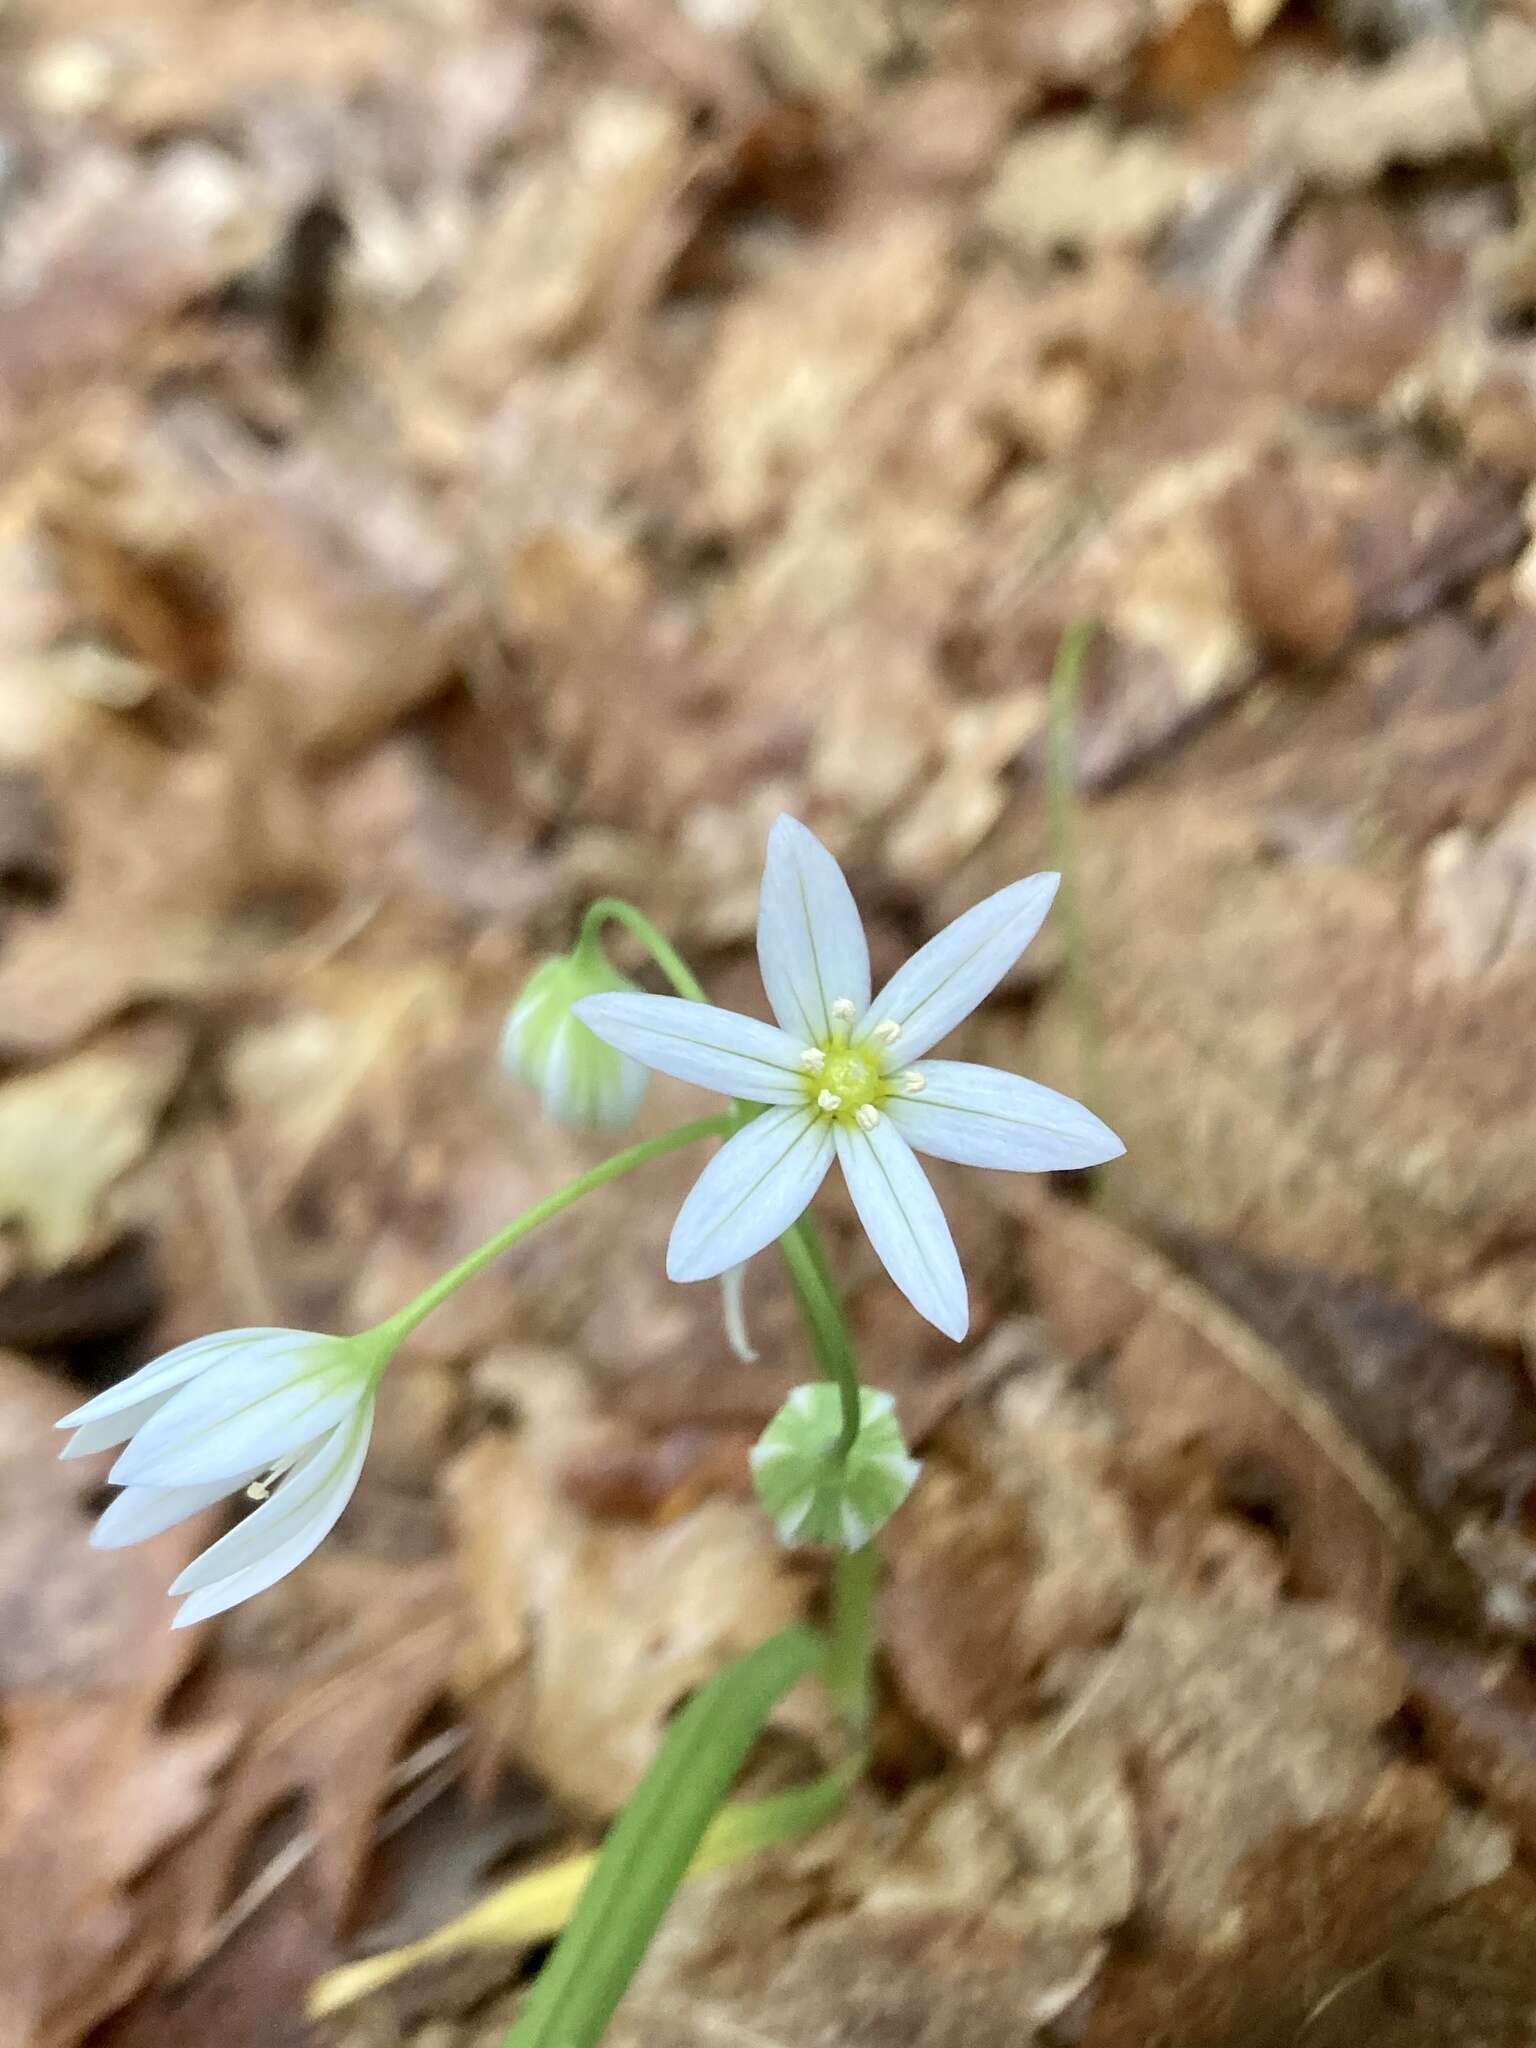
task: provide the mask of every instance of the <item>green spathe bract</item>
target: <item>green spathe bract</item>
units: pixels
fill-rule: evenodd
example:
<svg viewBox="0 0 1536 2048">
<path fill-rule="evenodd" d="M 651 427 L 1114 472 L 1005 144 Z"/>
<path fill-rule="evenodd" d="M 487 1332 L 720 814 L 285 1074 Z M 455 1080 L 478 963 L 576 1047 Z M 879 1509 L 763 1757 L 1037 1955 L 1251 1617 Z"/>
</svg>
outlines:
<svg viewBox="0 0 1536 2048">
<path fill-rule="evenodd" d="M 851 1551 L 861 1549 L 905 1500 L 921 1469 L 907 1452 L 890 1394 L 865 1388 L 860 1391 L 858 1431 L 844 1456 L 841 1449 L 843 1410 L 838 1388 L 826 1382 L 796 1387 L 754 1447 L 749 1461 L 757 1494 L 786 1545 L 827 1544 Z"/>
</svg>

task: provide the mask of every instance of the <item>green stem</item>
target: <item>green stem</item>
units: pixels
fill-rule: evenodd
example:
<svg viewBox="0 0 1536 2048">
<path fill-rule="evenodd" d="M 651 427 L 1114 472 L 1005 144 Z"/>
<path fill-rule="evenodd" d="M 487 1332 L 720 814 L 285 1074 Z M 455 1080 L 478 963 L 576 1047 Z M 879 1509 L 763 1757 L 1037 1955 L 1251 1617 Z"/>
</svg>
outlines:
<svg viewBox="0 0 1536 2048">
<path fill-rule="evenodd" d="M 625 900 L 611 897 L 596 900 L 584 915 L 578 936 L 576 949 L 579 953 L 598 945 L 602 924 L 612 921 L 623 925 L 641 944 L 680 996 L 687 1000 L 702 1002 L 706 1000 L 702 986 L 675 949 L 649 918 Z"/>
<path fill-rule="evenodd" d="M 874 1700 L 875 1601 L 879 1580 L 880 1556 L 873 1542 L 856 1551 L 839 1553 L 834 1568 L 830 1638 L 824 1679 L 850 1737 L 862 1751 L 873 1716 Z"/>
<path fill-rule="evenodd" d="M 841 1403 L 841 1432 L 833 1454 L 844 1461 L 852 1449 L 860 1428 L 860 1381 L 858 1367 L 839 1300 L 826 1268 L 818 1235 L 808 1217 L 803 1216 L 777 1240 L 794 1288 L 811 1346 L 823 1375 L 837 1386 Z"/>
<path fill-rule="evenodd" d="M 733 1779 L 780 1698 L 821 1663 L 825 1646 L 811 1630 L 793 1627 L 770 1639 L 709 1682 L 674 1720 L 649 1771 L 611 1829 L 565 1933 L 548 1960 L 503 2048 L 593 2048 L 613 2014 Z"/>
<path fill-rule="evenodd" d="M 879 1552 L 872 1543 L 857 1551 L 839 1553 L 834 1566 L 830 1636 L 825 1681 L 852 1744 L 862 1751 L 873 1714 L 875 1641 L 874 1603 L 880 1568 Z M 838 1386 L 842 1413 L 841 1430 L 831 1455 L 846 1461 L 861 1424 L 861 1386 L 857 1360 L 818 1229 L 807 1214 L 778 1240 L 813 1350 L 824 1376 Z"/>
<path fill-rule="evenodd" d="M 732 1127 L 728 1113 L 694 1121 L 616 1153 L 534 1205 L 448 1271 L 379 1328 L 378 1334 L 391 1350 L 450 1295 L 523 1238 L 597 1188 L 640 1167 L 705 1138 L 723 1135 Z"/>
</svg>

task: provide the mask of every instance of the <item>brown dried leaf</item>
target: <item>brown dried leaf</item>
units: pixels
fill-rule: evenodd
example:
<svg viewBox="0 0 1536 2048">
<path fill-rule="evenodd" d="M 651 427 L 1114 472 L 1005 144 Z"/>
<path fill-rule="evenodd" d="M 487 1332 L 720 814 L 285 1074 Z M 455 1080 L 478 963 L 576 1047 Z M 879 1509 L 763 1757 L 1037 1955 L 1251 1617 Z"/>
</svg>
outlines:
<svg viewBox="0 0 1536 2048">
<path fill-rule="evenodd" d="M 136 1947 L 141 1914 L 132 1887 L 208 1808 L 212 1778 L 228 1755 L 238 1724 L 209 1715 L 174 1730 L 161 1725 L 162 1710 L 186 1671 L 195 1645 L 166 1629 L 165 1585 L 206 1540 L 206 1516 L 130 1550 L 99 1554 L 85 1540 L 104 1459 L 59 1462 L 54 1420 L 70 1404 L 67 1391 L 16 1359 L 0 1359 L 0 1857 L 0 1896 L 11 1902 L 0 1931 L 0 1976 L 6 1987 L 0 2034 L 6 2048 L 29 2048 L 50 2010 L 68 2008 L 78 2035 L 144 1978 L 153 1961 Z"/>
<path fill-rule="evenodd" d="M 1444 834 L 1426 849 L 1419 911 L 1422 954 L 1418 976 L 1421 988 L 1474 985 L 1524 967 L 1536 944 L 1536 798 L 1536 794 L 1519 801 L 1495 830 L 1483 837 L 1463 827 Z"/>
<path fill-rule="evenodd" d="M 1447 1573 L 1439 1544 L 1396 1485 L 1333 1411 L 1322 1390 L 1301 1377 L 1289 1359 L 1203 1289 L 1102 1217 L 1036 1198 L 1024 1253 L 1034 1288 L 1068 1354 L 1084 1363 L 1109 1360 L 1113 1398 L 1126 1439 L 1127 1477 L 1145 1506 L 1176 1521 L 1195 1503 L 1245 1505 L 1280 1515 L 1292 1582 L 1306 1593 L 1328 1595 L 1366 1614 L 1381 1615 L 1404 1569 L 1412 1566 L 1439 1584 Z"/>
<path fill-rule="evenodd" d="M 47 1272 L 102 1248 L 103 1206 L 112 1187 L 148 1150 L 165 1105 L 182 1077 L 190 1047 L 187 1032 L 165 1021 L 127 1027 L 72 1058 L 0 1084 L 0 1223 L 18 1228 L 29 1262 Z"/>
<path fill-rule="evenodd" d="M 618 2040 L 798 2042 L 818 2032 L 861 2047 L 899 2037 L 932 2048 L 1033 2042 L 1053 2020 L 1091 2048 L 1124 2048 L 1156 2038 L 1210 2048 L 1239 2039 L 1292 2044 L 1351 1985 L 1393 1956 L 1406 1977 L 1441 1954 L 1475 1956 L 1479 1905 L 1510 1865 L 1507 1831 L 1458 1807 L 1428 1771 L 1397 1759 L 1389 1727 L 1403 1697 L 1403 1672 L 1378 1632 L 1327 1604 L 1281 1600 L 1257 1550 L 1232 1552 L 1224 1572 L 1184 1591 L 1151 1574 L 1126 1625 L 1110 1646 L 1058 1659 L 1051 1711 L 1001 1739 L 985 1759 L 913 1792 L 889 1815 L 861 1799 L 828 1837 L 684 1896 L 617 2023 Z M 1032 1393 L 1062 1420 L 1080 1400 L 1058 1384 Z M 1466 1900 L 1458 1937 L 1446 1925 L 1447 1905 Z"/>
<path fill-rule="evenodd" d="M 1143 1573 L 1124 1496 L 1111 1485 L 1111 1446 L 1104 1430 L 1062 1398 L 1060 1383 L 1049 1379 L 1032 1398 L 1026 1382 L 989 1417 L 956 1418 L 931 1445 L 923 1484 L 886 1537 L 891 1572 L 881 1605 L 882 1635 L 893 1674 L 909 1704 L 951 1748 L 967 1754 L 982 1748 L 1025 1712 L 1037 1696 L 1042 1670 L 1061 1652 L 1102 1642 L 1121 1624 L 1137 1597 Z"/>
<path fill-rule="evenodd" d="M 1413 1707 L 1422 1726 L 1430 1755 L 1454 1785 L 1486 1801 L 1493 1811 L 1511 1822 L 1528 1852 L 1536 1838 L 1536 1684 L 1516 1654 L 1506 1648 L 1493 1651 L 1418 1629 L 1403 1629 L 1394 1640 L 1410 1674 Z"/>
<path fill-rule="evenodd" d="M 283 1816 L 288 1839 L 263 1843 L 271 1860 L 282 1862 L 301 1840 L 322 1925 L 336 1934 L 355 1904 L 359 1880 L 390 1788 L 390 1775 L 414 1729 L 449 1695 L 465 1621 L 452 1574 L 441 1562 L 405 1567 L 389 1561 L 328 1550 L 297 1579 L 224 1625 L 224 1650 L 206 1698 L 240 1713 L 250 1729 L 212 1815 L 163 1876 L 177 1970 L 188 1970 L 223 1944 L 226 1913 L 238 1925 L 244 1903 L 235 1882 L 266 1822 Z M 270 1873 L 259 1868 L 249 1875 L 258 1889 Z"/>
<path fill-rule="evenodd" d="M 446 1478 L 478 1638 L 473 1671 L 502 1744 L 561 1801 L 599 1817 L 614 1813 L 642 1776 L 669 1715 L 686 1695 L 735 1656 L 799 1616 L 806 1596 L 760 1512 L 753 1506 L 711 1499 L 680 1519 L 644 1530 L 589 1521 L 560 1484 L 563 1464 L 595 1430 L 577 1377 L 554 1355 L 503 1353 L 481 1366 L 482 1384 L 516 1403 L 524 1420 L 516 1436 L 490 1432 L 460 1455 Z"/>
<path fill-rule="evenodd" d="M 869 98 L 903 48 L 905 37 L 898 0 L 844 0 L 832 6 L 825 0 L 760 0 L 753 26 L 768 64 L 792 94 L 804 94 L 838 107 L 856 108 Z"/>
<path fill-rule="evenodd" d="M 765 1867 L 685 1894 L 618 2021 L 618 2039 L 712 2040 L 739 2031 L 755 2040 L 789 2043 L 827 2027 L 839 2041 L 872 2045 L 898 2036 L 930 2048 L 1026 2041 L 1078 1999 L 1104 1962 L 1107 1935 L 1135 1909 L 1140 1858 L 1133 1798 L 1113 1739 L 1085 1733 L 1065 1714 L 1008 1735 L 985 1760 L 913 1792 L 888 1814 L 861 1798 L 833 1831 Z"/>
<path fill-rule="evenodd" d="M 255 701 L 300 752 L 331 754 L 359 747 L 444 691 L 467 658 L 475 601 L 456 542 L 439 515 L 402 471 L 352 448 L 333 451 L 311 442 L 308 451 L 250 479 L 212 511 L 208 543 L 227 575 L 232 654 Z"/>
<path fill-rule="evenodd" d="M 1448 1320 L 1472 1319 L 1485 1335 L 1519 1337 L 1535 1297 L 1530 1252 L 1536 1178 L 1524 1127 L 1529 1088 L 1522 1060 L 1531 976 L 1515 965 L 1468 997 L 1442 989 L 1418 992 L 1411 852 L 1454 825 L 1491 825 L 1532 780 L 1534 734 L 1525 628 L 1511 620 L 1485 642 L 1441 614 L 1354 665 L 1337 688 L 1309 701 L 1279 689 L 1253 699 L 1251 715 L 1186 745 L 1158 783 L 1099 806 L 1079 839 L 1116 1121 L 1154 1209 L 1261 1257 L 1369 1278 Z M 996 1013 L 987 1027 L 997 1061 L 1071 1088 L 1077 1071 L 1076 1031 L 1064 1005 L 1052 999 L 1034 1012 L 1025 1031 Z M 1041 861 L 1037 837 L 991 853 L 970 880 L 975 896 Z"/>
<path fill-rule="evenodd" d="M 1350 570 L 1339 524 L 1331 509 L 1305 494 L 1285 467 L 1272 461 L 1234 481 L 1226 496 L 1227 536 L 1239 598 L 1250 620 L 1270 645 L 1282 653 L 1305 660 L 1324 660 L 1344 647 L 1358 622 L 1359 594 Z"/>
<path fill-rule="evenodd" d="M 1493 153 L 1495 145 L 1478 81 L 1493 81 L 1501 120 L 1517 123 L 1536 106 L 1536 38 L 1524 23 L 1501 11 L 1465 41 L 1449 33 L 1426 36 L 1381 65 L 1300 63 L 1274 79 L 1250 111 L 1243 147 L 1256 156 L 1295 164 L 1319 183 L 1342 188 L 1369 184 L 1390 166 L 1434 164 L 1463 152 Z"/>
<path fill-rule="evenodd" d="M 250 245 L 250 193 L 245 173 L 234 157 L 209 142 L 182 138 L 146 158 L 100 144 L 66 158 L 10 225 L 0 271 L 0 296 L 9 308 L 0 347 L 0 441 L 22 433 L 28 412 L 53 391 L 113 366 L 152 326 L 181 311 L 233 268 Z"/>
<path fill-rule="evenodd" d="M 801 262 L 786 266 L 759 290 L 738 296 L 723 316 L 703 379 L 696 412 L 699 452 L 709 509 L 728 530 L 754 525 L 773 511 L 806 470 L 827 459 L 860 402 L 939 317 L 949 284 L 946 220 L 937 212 L 913 207 L 893 220 L 857 224 L 840 239 L 821 243 Z M 786 358 L 796 363 L 793 379 L 775 374 Z"/>
<path fill-rule="evenodd" d="M 27 763 L 38 772 L 62 821 L 67 863 L 66 889 L 47 914 L 16 919 L 0 958 L 0 1054 L 14 1058 L 57 1052 L 136 1001 L 167 995 L 206 1000 L 249 978 L 274 935 L 263 905 L 294 915 L 294 884 L 317 879 L 309 810 L 295 797 L 281 757 L 251 755 L 238 744 L 168 745 L 128 719 L 71 702 L 65 656 L 38 664 L 29 685 L 42 714 L 25 737 Z"/>
<path fill-rule="evenodd" d="M 659 99 L 612 89 L 593 93 L 579 105 L 567 147 L 526 167 L 490 218 L 470 266 L 469 279 L 445 317 L 436 345 L 438 365 L 461 391 L 482 398 L 499 392 L 512 368 L 526 357 L 574 337 L 596 317 L 603 296 L 627 286 L 631 300 L 654 283 L 676 247 L 678 231 L 668 217 L 685 181 L 688 156 L 685 124 L 678 110 Z"/>
<path fill-rule="evenodd" d="M 1478 1580 L 1487 1618 L 1497 1626 L 1527 1633 L 1536 1619 L 1536 1547 L 1526 1533 L 1531 1500 L 1536 1496 L 1536 1396 L 1522 1349 L 1467 1337 L 1430 1321 L 1409 1302 L 1386 1295 L 1366 1282 L 1338 1280 L 1320 1272 L 1269 1265 L 1176 1235 L 1171 1246 L 1183 1265 L 1280 1352 L 1300 1379 L 1317 1392 Z"/>
<path fill-rule="evenodd" d="M 1144 248 L 1178 213 L 1201 175 L 1200 162 L 1179 145 L 1148 132 L 1115 138 L 1097 113 L 1085 113 L 1034 124 L 1004 154 L 981 215 L 993 232 L 1027 253 L 1050 255 L 1061 250 L 1083 251 L 1104 248 Z"/>
</svg>

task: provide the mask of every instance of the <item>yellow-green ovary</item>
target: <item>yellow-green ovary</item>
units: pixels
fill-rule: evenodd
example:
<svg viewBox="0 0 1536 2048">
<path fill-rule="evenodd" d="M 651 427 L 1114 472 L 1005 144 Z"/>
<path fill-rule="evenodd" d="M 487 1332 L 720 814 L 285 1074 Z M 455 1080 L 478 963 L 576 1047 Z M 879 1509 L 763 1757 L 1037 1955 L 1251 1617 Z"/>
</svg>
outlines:
<svg viewBox="0 0 1536 2048">
<path fill-rule="evenodd" d="M 824 1094 L 837 1097 L 839 1113 L 850 1116 L 866 1105 L 878 1105 L 889 1091 L 888 1083 L 878 1061 L 860 1048 L 843 1048 L 828 1051 L 822 1071 L 812 1078 L 812 1093 L 819 1100 Z"/>
</svg>

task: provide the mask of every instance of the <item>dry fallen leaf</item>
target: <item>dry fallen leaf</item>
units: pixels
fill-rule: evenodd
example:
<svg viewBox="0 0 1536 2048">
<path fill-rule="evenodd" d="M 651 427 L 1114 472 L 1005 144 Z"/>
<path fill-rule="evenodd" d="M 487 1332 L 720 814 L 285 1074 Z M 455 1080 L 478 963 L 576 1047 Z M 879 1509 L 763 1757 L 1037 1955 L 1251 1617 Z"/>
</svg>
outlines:
<svg viewBox="0 0 1536 2048">
<path fill-rule="evenodd" d="M 1069 1356 L 1108 1368 L 1130 1486 L 1143 1505 L 1175 1526 L 1192 1511 L 1196 1524 L 1213 1503 L 1278 1519 L 1291 1582 L 1305 1593 L 1328 1596 L 1369 1615 L 1381 1616 L 1404 1571 L 1415 1571 L 1445 1597 L 1467 1599 L 1471 1585 L 1408 1493 L 1329 1402 L 1343 1397 L 1319 1372 L 1311 1352 L 1278 1348 L 1285 1321 L 1272 1317 L 1258 1327 L 1111 1222 L 1059 1203 L 1032 1200 L 1025 1254 L 1039 1301 Z"/>
<path fill-rule="evenodd" d="M 8 1355 L 0 1363 L 0 1895 L 8 1904 L 0 1926 L 1 2038 L 7 2048 L 31 2048 L 59 2013 L 69 2013 L 71 2041 L 144 1982 L 157 1961 L 153 1943 L 141 1941 L 144 1874 L 205 1814 L 239 1726 L 224 1715 L 206 1715 L 174 1727 L 162 1718 L 195 1653 L 195 1642 L 166 1628 L 165 1586 L 205 1539 L 206 1516 L 131 1550 L 98 1554 L 85 1541 L 106 1458 L 59 1463 L 54 1420 L 73 1403 L 68 1389 Z"/>
<path fill-rule="evenodd" d="M 164 1107 L 182 1076 L 189 1050 L 188 1034 L 174 1024 L 164 1022 L 125 1027 L 69 1059 L 0 1084 L 0 1223 L 17 1228 L 28 1262 L 47 1272 L 103 1247 L 103 1205 L 111 1187 L 148 1150 Z"/>
<path fill-rule="evenodd" d="M 1115 139 L 1100 115 L 1089 113 L 1034 124 L 1002 157 L 992 189 L 983 204 L 983 219 L 994 232 L 1024 250 L 1039 253 L 1107 247 L 1144 247 L 1170 222 L 1196 186 L 1202 167 L 1181 147 L 1149 132 Z"/>
<path fill-rule="evenodd" d="M 484 1361 L 480 1383 L 516 1405 L 522 1419 L 516 1434 L 488 1433 L 459 1456 L 446 1479 L 462 1570 L 477 1630 L 469 1669 L 501 1747 L 562 1800 L 586 1815 L 611 1816 L 640 1780 L 668 1717 L 687 1694 L 731 1659 L 801 1615 L 807 1590 L 777 1547 L 765 1519 L 753 1504 L 710 1499 L 681 1518 L 644 1529 L 593 1522 L 567 1497 L 559 1475 L 566 1456 L 594 1433 L 594 1420 L 579 1381 L 556 1356 L 509 1352 Z"/>
<path fill-rule="evenodd" d="M 329 1552 L 273 1597 L 238 1615 L 208 1701 L 239 1713 L 248 1730 L 213 1812 L 164 1877 L 176 1968 L 183 1973 L 217 1950 L 250 1909 L 243 1885 L 262 1896 L 274 1873 L 293 1867 L 299 1850 L 308 1866 L 306 1888 L 325 1931 L 338 1934 L 352 1910 L 395 1767 L 430 1716 L 449 1696 L 464 1618 L 451 1575 L 441 1563 L 410 1567 Z M 288 1653 L 273 1667 L 276 1646 Z M 253 1847 L 266 1859 L 253 1867 Z"/>
</svg>

